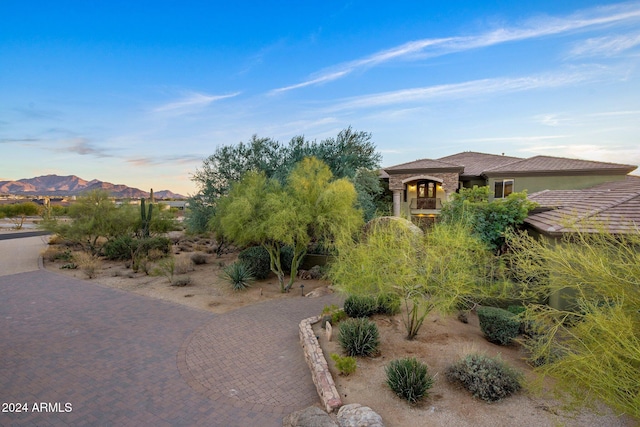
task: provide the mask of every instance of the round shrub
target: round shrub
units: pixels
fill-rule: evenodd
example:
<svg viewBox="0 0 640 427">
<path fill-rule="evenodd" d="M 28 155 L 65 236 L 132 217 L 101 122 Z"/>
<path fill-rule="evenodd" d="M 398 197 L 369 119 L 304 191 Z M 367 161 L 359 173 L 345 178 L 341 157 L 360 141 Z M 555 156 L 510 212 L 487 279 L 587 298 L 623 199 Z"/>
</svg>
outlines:
<svg viewBox="0 0 640 427">
<path fill-rule="evenodd" d="M 338 338 L 339 343 L 348 356 L 372 356 L 377 354 L 380 343 L 379 332 L 376 324 L 366 318 L 350 318 L 340 323 Z"/>
<path fill-rule="evenodd" d="M 126 235 L 124 236 L 120 236 L 106 242 L 103 246 L 102 251 L 105 257 L 110 260 L 116 260 L 120 261 L 125 260 L 129 260 L 132 258 L 132 254 L 136 251 L 139 241 L 132 238 L 131 236 Z"/>
<path fill-rule="evenodd" d="M 376 313 L 378 309 L 378 305 L 375 297 L 367 296 L 350 295 L 344 302 L 344 310 L 347 315 L 352 318 L 368 317 Z"/>
<path fill-rule="evenodd" d="M 151 250 L 161 251 L 164 255 L 168 255 L 171 251 L 172 244 L 171 240 L 165 237 L 150 237 L 138 240 L 137 255 L 142 256 L 147 256 Z"/>
<path fill-rule="evenodd" d="M 265 248 L 261 246 L 253 246 L 241 251 L 238 256 L 238 260 L 248 266 L 251 266 L 255 279 L 262 280 L 267 278 L 271 272 L 270 265 L 270 258 L 269 254 Z"/>
<path fill-rule="evenodd" d="M 479 354 L 471 354 L 466 356 L 446 369 L 445 374 L 448 381 L 461 385 L 473 394 L 473 396 L 489 402 L 497 401 L 509 396 L 517 391 L 521 388 L 521 381 L 522 375 L 517 371 L 507 365 L 498 358 L 492 358 Z"/>
<path fill-rule="evenodd" d="M 486 338 L 491 342 L 502 345 L 510 344 L 517 336 L 520 330 L 520 321 L 514 314 L 506 310 L 494 307 L 480 307 L 477 311 L 480 327 Z"/>
<path fill-rule="evenodd" d="M 205 254 L 201 253 L 193 253 L 190 258 L 192 262 L 196 265 L 200 265 L 208 263 L 207 262 L 207 258 Z"/>
<path fill-rule="evenodd" d="M 427 366 L 414 358 L 405 358 L 391 361 L 385 369 L 387 379 L 387 383 L 395 394 L 411 403 L 415 403 L 424 397 L 428 396 L 428 390 L 433 386 L 434 382 L 433 378 L 428 373 Z"/>
<path fill-rule="evenodd" d="M 294 251 L 291 246 L 282 246 L 280 255 L 281 257 L 281 264 L 282 268 L 285 273 L 291 273 L 291 267 L 293 259 Z"/>
</svg>

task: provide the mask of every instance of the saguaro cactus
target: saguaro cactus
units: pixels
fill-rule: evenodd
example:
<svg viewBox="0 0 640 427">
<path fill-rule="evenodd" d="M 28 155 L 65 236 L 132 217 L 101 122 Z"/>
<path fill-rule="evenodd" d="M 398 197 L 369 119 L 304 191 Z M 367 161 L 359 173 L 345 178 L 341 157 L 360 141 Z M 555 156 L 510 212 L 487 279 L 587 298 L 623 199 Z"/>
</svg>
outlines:
<svg viewBox="0 0 640 427">
<path fill-rule="evenodd" d="M 146 238 L 150 236 L 150 225 L 152 217 L 153 207 L 153 197 L 151 200 L 148 207 L 148 212 L 145 205 L 145 198 L 141 198 L 141 219 L 142 237 Z"/>
</svg>

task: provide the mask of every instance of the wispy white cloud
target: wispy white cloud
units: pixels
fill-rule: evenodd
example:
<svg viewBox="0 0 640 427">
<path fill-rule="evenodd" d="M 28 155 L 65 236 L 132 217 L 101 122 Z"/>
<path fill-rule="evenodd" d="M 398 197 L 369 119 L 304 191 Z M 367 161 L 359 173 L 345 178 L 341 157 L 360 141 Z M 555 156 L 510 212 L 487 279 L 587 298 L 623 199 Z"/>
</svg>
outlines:
<svg viewBox="0 0 640 427">
<path fill-rule="evenodd" d="M 543 114 L 535 116 L 534 119 L 537 122 L 543 125 L 551 127 L 556 127 L 560 125 L 569 121 L 570 119 L 563 115 L 555 113 L 550 113 L 548 114 Z"/>
<path fill-rule="evenodd" d="M 597 38 L 590 38 L 574 46 L 571 50 L 569 54 L 570 57 L 586 57 L 603 56 L 608 57 L 616 55 L 640 45 L 640 33 L 601 37 Z"/>
<path fill-rule="evenodd" d="M 587 67 L 573 71 L 543 74 L 517 78 L 500 78 L 475 80 L 466 82 L 407 89 L 380 93 L 351 98 L 333 106 L 328 110 L 346 110 L 370 108 L 396 104 L 408 104 L 440 99 L 456 99 L 481 95 L 505 93 L 559 87 L 595 81 L 602 79 L 617 71 L 604 67 Z"/>
<path fill-rule="evenodd" d="M 394 60 L 405 59 L 432 57 L 511 42 L 561 34 L 601 26 L 608 26 L 640 20 L 640 3 L 622 3 L 604 7 L 600 7 L 583 11 L 561 18 L 544 17 L 530 20 L 520 27 L 502 28 L 473 36 L 461 36 L 433 39 L 424 39 L 411 41 L 395 47 L 377 52 L 369 56 L 335 66 L 313 75 L 308 79 L 302 82 L 273 90 L 272 94 L 278 93 L 333 81 L 344 77 L 358 70 Z"/>
<path fill-rule="evenodd" d="M 160 106 L 153 109 L 154 112 L 159 113 L 169 113 L 179 115 L 186 114 L 203 109 L 216 101 L 237 96 L 241 92 L 236 92 L 231 94 L 221 95 L 208 95 L 200 93 L 190 93 L 180 99 Z"/>
</svg>

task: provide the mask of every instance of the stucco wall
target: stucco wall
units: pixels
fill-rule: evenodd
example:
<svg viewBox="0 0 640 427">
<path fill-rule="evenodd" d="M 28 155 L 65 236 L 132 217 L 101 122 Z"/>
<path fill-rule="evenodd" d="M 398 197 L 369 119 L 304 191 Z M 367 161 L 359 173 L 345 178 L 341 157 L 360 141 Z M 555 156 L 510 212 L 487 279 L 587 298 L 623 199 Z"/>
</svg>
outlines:
<svg viewBox="0 0 640 427">
<path fill-rule="evenodd" d="M 499 178 L 489 178 L 488 183 L 490 190 L 490 197 L 493 198 L 493 192 L 495 180 L 514 179 L 514 192 L 520 192 L 526 190 L 530 194 L 544 190 L 575 190 L 587 188 L 606 182 L 623 180 L 626 176 L 606 175 L 582 175 L 580 176 L 550 176 L 528 177 L 515 177 L 507 176 Z"/>
</svg>

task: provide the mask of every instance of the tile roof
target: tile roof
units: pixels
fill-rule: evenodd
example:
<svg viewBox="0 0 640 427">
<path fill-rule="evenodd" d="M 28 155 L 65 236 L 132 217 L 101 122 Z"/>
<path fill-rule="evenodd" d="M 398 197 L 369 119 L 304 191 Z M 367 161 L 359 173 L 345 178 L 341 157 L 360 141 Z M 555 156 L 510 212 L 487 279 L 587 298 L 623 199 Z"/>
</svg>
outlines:
<svg viewBox="0 0 640 427">
<path fill-rule="evenodd" d="M 581 231 L 586 232 L 593 232 L 605 230 L 615 233 L 621 233 L 640 232 L 640 177 L 628 176 L 625 180 L 607 183 L 583 190 L 547 190 L 529 195 L 529 199 L 540 204 L 543 211 L 531 214 L 524 222 L 544 233 L 552 235 Z"/>
<path fill-rule="evenodd" d="M 456 169 L 461 170 L 463 166 L 456 164 L 450 163 L 438 160 L 428 159 L 421 159 L 389 167 L 383 168 L 387 173 L 392 172 L 411 171 L 421 169 Z"/>
<path fill-rule="evenodd" d="M 547 156 L 535 156 L 530 158 L 524 159 L 504 165 L 491 168 L 484 171 L 485 174 L 524 173 L 573 172 L 587 172 L 592 173 L 596 171 L 606 171 L 607 173 L 618 172 L 622 174 L 627 174 L 636 169 L 637 166 L 612 163 L 582 160 Z"/>
<path fill-rule="evenodd" d="M 521 158 L 501 155 L 490 154 L 475 152 L 462 152 L 456 154 L 440 158 L 437 160 L 464 166 L 464 171 L 461 175 L 462 177 L 481 176 L 484 171 L 492 168 L 506 165 L 518 161 L 525 160 Z"/>
</svg>

